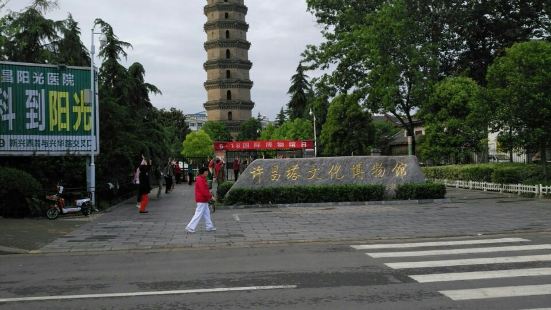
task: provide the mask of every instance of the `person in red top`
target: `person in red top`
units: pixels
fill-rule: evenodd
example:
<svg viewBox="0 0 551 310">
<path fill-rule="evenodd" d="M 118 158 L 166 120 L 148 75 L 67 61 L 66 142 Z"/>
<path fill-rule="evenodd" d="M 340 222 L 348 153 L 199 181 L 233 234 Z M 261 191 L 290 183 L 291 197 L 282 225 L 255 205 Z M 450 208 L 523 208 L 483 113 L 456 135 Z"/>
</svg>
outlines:
<svg viewBox="0 0 551 310">
<path fill-rule="evenodd" d="M 199 222 L 204 217 L 206 230 L 208 232 L 213 231 L 217 231 L 213 224 L 210 215 L 210 211 L 208 206 L 208 202 L 213 198 L 212 194 L 209 190 L 207 181 L 208 169 L 204 167 L 201 167 L 198 174 L 196 178 L 195 189 L 195 200 L 197 204 L 196 210 L 194 215 L 185 229 L 188 233 L 194 233 Z"/>
</svg>

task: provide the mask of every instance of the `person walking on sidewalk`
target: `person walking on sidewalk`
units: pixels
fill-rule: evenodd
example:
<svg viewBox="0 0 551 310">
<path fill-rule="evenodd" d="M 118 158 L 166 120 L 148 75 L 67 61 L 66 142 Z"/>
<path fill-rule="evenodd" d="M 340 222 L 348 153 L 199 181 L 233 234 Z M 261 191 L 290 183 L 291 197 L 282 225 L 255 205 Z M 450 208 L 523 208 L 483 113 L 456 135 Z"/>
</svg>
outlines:
<svg viewBox="0 0 551 310">
<path fill-rule="evenodd" d="M 146 209 L 149 201 L 148 195 L 151 190 L 150 183 L 150 178 L 149 173 L 151 165 L 150 161 L 148 166 L 146 162 L 146 164 L 144 165 L 140 165 L 139 170 L 140 168 L 139 182 L 140 180 L 139 188 L 141 196 L 141 199 L 139 213 L 149 213 Z"/>
<path fill-rule="evenodd" d="M 201 167 L 198 174 L 196 178 L 195 189 L 195 200 L 197 204 L 196 210 L 194 215 L 185 229 L 188 233 L 194 233 L 198 224 L 202 217 L 205 221 L 206 232 L 217 231 L 213 224 L 210 216 L 210 212 L 208 204 L 211 199 L 213 198 L 212 194 L 209 190 L 206 178 L 208 174 L 208 168 Z"/>
</svg>

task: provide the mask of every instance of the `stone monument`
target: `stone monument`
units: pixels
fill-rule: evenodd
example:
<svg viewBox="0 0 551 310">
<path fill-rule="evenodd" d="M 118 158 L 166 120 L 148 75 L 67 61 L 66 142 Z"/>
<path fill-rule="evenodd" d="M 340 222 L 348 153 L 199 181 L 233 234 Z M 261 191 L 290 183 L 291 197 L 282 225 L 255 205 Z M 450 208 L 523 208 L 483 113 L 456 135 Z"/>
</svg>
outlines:
<svg viewBox="0 0 551 310">
<path fill-rule="evenodd" d="M 387 195 L 393 195 L 397 185 L 408 183 L 425 183 L 425 178 L 415 156 L 360 156 L 354 157 L 302 158 L 298 159 L 260 159 L 253 161 L 241 175 L 232 188 L 256 188 L 294 186 L 360 184 L 380 184 L 385 185 Z"/>
</svg>

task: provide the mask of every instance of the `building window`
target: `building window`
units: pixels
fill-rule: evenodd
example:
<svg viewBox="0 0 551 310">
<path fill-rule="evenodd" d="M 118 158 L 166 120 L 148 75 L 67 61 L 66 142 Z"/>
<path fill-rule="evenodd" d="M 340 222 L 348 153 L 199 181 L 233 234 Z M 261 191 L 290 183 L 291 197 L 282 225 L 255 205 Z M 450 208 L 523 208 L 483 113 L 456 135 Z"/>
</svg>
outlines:
<svg viewBox="0 0 551 310">
<path fill-rule="evenodd" d="M 230 79 L 231 77 L 231 72 L 232 71 L 228 70 L 226 72 L 226 79 Z"/>
<path fill-rule="evenodd" d="M 229 39 L 230 37 L 230 31 L 228 30 L 226 30 L 226 39 Z"/>
<path fill-rule="evenodd" d="M 230 90 L 228 90 L 227 93 L 227 100 L 232 100 L 232 94 Z"/>
<path fill-rule="evenodd" d="M 226 52 L 226 59 L 230 59 L 231 55 L 231 53 L 229 49 L 227 49 Z"/>
<path fill-rule="evenodd" d="M 229 17 L 229 13 L 226 12 L 225 15 L 225 19 L 228 19 Z"/>
<path fill-rule="evenodd" d="M 231 111 L 229 112 L 228 113 L 228 120 L 231 120 L 229 121 L 233 120 L 233 116 Z"/>
</svg>

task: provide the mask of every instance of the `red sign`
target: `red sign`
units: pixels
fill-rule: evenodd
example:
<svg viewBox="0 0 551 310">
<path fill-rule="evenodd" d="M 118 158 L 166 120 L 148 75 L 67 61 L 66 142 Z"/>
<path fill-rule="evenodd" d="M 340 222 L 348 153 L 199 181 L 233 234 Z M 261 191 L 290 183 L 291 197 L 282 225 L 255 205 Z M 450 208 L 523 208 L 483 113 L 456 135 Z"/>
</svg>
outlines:
<svg viewBox="0 0 551 310">
<path fill-rule="evenodd" d="M 296 141 L 286 140 L 263 140 L 259 141 L 246 141 L 224 142 L 215 142 L 214 145 L 215 151 L 240 151 L 263 150 L 284 150 L 307 149 L 314 149 L 314 144 L 312 140 L 306 140 L 302 141 L 300 140 Z"/>
</svg>

